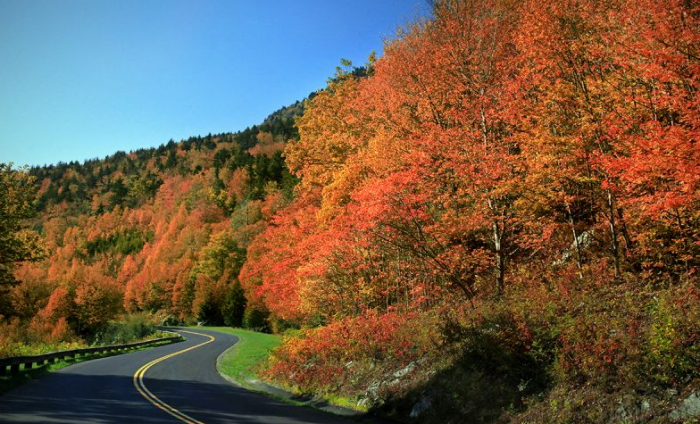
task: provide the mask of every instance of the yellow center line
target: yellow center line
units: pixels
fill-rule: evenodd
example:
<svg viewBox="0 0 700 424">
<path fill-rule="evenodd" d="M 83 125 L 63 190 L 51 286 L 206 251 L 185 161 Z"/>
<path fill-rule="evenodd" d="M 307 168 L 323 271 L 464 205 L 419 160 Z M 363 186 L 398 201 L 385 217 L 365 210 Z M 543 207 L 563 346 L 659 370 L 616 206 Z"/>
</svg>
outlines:
<svg viewBox="0 0 700 424">
<path fill-rule="evenodd" d="M 188 424 L 205 424 L 179 411 L 161 400 L 148 390 L 144 382 L 144 378 L 146 371 L 155 365 L 167 359 L 203 346 L 216 340 L 215 336 L 190 331 L 178 330 L 181 332 L 193 334 L 209 338 L 209 340 L 179 351 L 158 358 L 144 365 L 135 372 L 133 379 L 134 385 L 139 393 L 150 402 L 157 407 L 176 418 Z"/>
</svg>

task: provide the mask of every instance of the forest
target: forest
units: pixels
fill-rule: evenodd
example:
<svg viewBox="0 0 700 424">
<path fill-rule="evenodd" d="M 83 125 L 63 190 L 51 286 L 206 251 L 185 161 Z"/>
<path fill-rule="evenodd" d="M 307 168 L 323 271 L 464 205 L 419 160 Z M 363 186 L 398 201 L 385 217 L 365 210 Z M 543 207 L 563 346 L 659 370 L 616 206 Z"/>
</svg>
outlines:
<svg viewBox="0 0 700 424">
<path fill-rule="evenodd" d="M 13 228 L 30 249 L 0 264 L 1 354 L 12 354 L 13 346 L 95 339 L 108 324 L 126 314 L 149 313 L 165 323 L 223 324 L 285 334 L 285 341 L 271 356 L 263 373 L 271 382 L 299 392 L 351 398 L 361 407 L 409 422 L 682 422 L 683 400 L 700 388 L 700 5 L 692 0 L 559 0 L 436 0 L 430 16 L 398 29 L 380 57 L 373 53 L 361 68 L 344 61 L 324 89 L 271 115 L 265 122 L 237 133 L 208 135 L 96 160 L 19 170 L 2 167 L 3 182 L 20 179 L 33 190 L 35 215 L 23 210 Z"/>
</svg>

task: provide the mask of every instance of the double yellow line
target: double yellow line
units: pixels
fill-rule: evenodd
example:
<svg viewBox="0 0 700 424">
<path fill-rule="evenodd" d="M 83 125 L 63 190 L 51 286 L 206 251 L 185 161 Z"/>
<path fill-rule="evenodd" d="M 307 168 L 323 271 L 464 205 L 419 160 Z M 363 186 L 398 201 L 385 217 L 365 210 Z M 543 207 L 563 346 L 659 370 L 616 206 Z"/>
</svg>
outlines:
<svg viewBox="0 0 700 424">
<path fill-rule="evenodd" d="M 192 350 L 213 342 L 217 339 L 213 336 L 189 331 L 179 330 L 181 332 L 193 334 L 209 338 L 206 341 L 190 347 L 164 356 L 156 359 L 146 364 L 137 370 L 133 378 L 134 385 L 139 393 L 150 402 L 157 407 L 176 418 L 188 424 L 205 424 L 179 411 L 161 400 L 148 390 L 144 383 L 144 378 L 146 371 L 156 364 L 175 356 Z"/>
</svg>

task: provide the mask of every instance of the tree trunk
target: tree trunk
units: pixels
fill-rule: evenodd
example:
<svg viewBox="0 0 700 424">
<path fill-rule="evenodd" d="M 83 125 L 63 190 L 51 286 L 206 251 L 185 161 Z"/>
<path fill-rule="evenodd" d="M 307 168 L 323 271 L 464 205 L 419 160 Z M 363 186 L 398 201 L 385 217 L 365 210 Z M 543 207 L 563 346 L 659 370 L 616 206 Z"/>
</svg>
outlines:
<svg viewBox="0 0 700 424">
<path fill-rule="evenodd" d="M 621 277 L 620 264 L 619 246 L 618 239 L 618 232 L 616 224 L 615 215 L 615 205 L 614 198 L 611 191 L 609 189 L 607 192 L 607 196 L 609 212 L 609 224 L 611 235 L 611 247 L 613 258 L 615 275 L 615 279 Z"/>
<path fill-rule="evenodd" d="M 497 286 L 497 290 L 499 295 L 503 294 L 505 282 L 505 254 L 503 248 L 503 229 L 499 226 L 497 221 L 493 220 L 492 227 L 493 233 L 492 233 L 494 249 L 496 256 Z M 488 204 L 489 208 L 494 212 L 495 207 L 491 199 L 489 199 Z"/>
<path fill-rule="evenodd" d="M 568 202 L 566 202 L 566 206 L 568 217 L 569 222 L 573 237 L 575 249 L 576 249 L 576 259 L 577 267 L 579 270 L 579 278 L 583 280 L 583 276 L 581 271 L 582 267 L 582 256 L 581 249 L 572 213 Z"/>
</svg>

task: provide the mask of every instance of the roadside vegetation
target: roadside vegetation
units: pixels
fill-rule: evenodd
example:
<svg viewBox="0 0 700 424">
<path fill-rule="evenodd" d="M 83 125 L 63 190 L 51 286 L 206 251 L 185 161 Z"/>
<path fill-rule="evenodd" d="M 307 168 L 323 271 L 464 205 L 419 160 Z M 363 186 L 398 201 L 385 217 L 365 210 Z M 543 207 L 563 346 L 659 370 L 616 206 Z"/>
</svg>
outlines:
<svg viewBox="0 0 700 424">
<path fill-rule="evenodd" d="M 164 341 L 155 343 L 149 346 L 141 346 L 133 348 L 128 351 L 88 354 L 90 355 L 81 355 L 75 358 L 64 359 L 54 363 L 45 364 L 29 369 L 22 368 L 19 373 L 12 375 L 0 375 L 0 396 L 4 393 L 20 385 L 37 378 L 49 372 L 54 372 L 71 365 L 91 360 L 149 349 L 172 343 Z M 75 349 L 80 347 L 67 347 L 62 349 L 50 350 L 43 352 L 35 352 L 22 355 L 34 355 L 64 350 Z M 164 334 L 160 336 L 170 336 Z"/>
<path fill-rule="evenodd" d="M 0 358 L 19 356 L 35 355 L 71 349 L 138 342 L 167 336 L 167 334 L 158 330 L 156 325 L 157 319 L 146 314 L 125 315 L 121 320 L 109 322 L 102 326 L 98 332 L 91 334 L 89 338 L 79 338 L 74 336 L 68 341 L 46 339 L 43 334 L 33 334 L 29 332 L 17 321 L 3 325 L 0 329 Z"/>
<path fill-rule="evenodd" d="M 271 351 L 278 346 L 282 340 L 282 336 L 257 332 L 240 328 L 222 327 L 200 326 L 196 327 L 191 327 L 193 330 L 202 329 L 231 334 L 236 336 L 240 339 L 233 347 L 224 354 L 219 365 L 219 372 L 238 382 L 245 387 L 248 380 L 260 380 L 259 373 L 266 362 Z"/>
<path fill-rule="evenodd" d="M 198 326 L 192 328 L 193 330 L 202 329 L 232 334 L 238 337 L 239 341 L 230 349 L 224 353 L 220 361 L 217 365 L 220 373 L 237 384 L 250 390 L 262 392 L 286 402 L 298 405 L 306 405 L 313 404 L 314 407 L 332 405 L 365 412 L 366 408 L 358 405 L 354 399 L 330 394 L 314 393 L 314 397 L 305 399 L 307 392 L 303 392 L 295 387 L 282 387 L 286 394 L 279 390 L 279 383 L 267 376 L 271 354 L 287 337 L 294 337 L 295 331 L 289 331 L 284 335 L 268 334 L 239 328 Z"/>
</svg>

